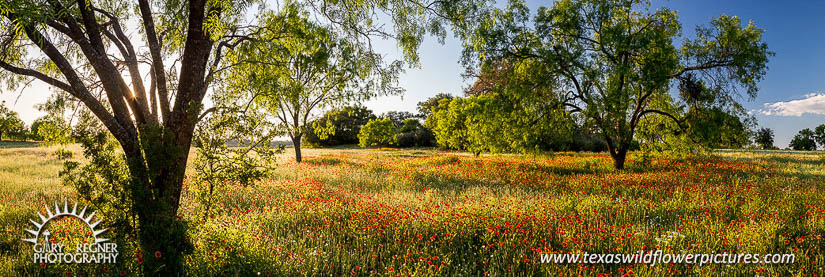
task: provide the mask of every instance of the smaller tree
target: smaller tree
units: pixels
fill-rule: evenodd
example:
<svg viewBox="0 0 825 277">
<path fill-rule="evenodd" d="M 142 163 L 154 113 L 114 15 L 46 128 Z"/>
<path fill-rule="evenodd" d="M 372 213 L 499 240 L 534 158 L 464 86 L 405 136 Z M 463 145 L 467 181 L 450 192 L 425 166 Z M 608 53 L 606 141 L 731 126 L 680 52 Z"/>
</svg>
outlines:
<svg viewBox="0 0 825 277">
<path fill-rule="evenodd" d="M 825 148 L 825 124 L 820 124 L 822 125 L 817 126 L 814 131 L 814 138 L 819 145 L 823 148 Z"/>
<path fill-rule="evenodd" d="M 25 139 L 26 135 L 26 130 L 25 125 L 19 117 L 17 113 L 9 109 L 5 105 L 5 101 L 0 104 L 0 141 L 4 138 Z"/>
<path fill-rule="evenodd" d="M 237 65 L 231 69 L 227 84 L 230 91 L 251 94 L 257 106 L 267 110 L 292 141 L 297 163 L 302 161 L 301 143 L 308 124 L 321 110 L 344 103 L 359 102 L 380 95 L 398 94 L 402 91 L 394 86 L 400 71 L 400 62 L 385 66 L 381 56 L 367 47 L 353 42 L 334 30 L 313 21 L 300 5 L 294 2 L 288 2 L 283 11 L 277 14 L 267 13 L 262 18 L 263 30 L 260 35 L 230 52 L 228 57 Z"/>
<path fill-rule="evenodd" d="M 62 144 L 69 143 L 71 140 L 65 127 L 53 121 L 46 121 L 39 125 L 37 129 L 37 136 L 42 139 L 42 141 L 48 144 Z"/>
<path fill-rule="evenodd" d="M 60 118 L 49 115 L 36 119 L 32 124 L 30 132 L 32 137 L 36 140 L 39 140 L 47 144 L 64 144 L 69 143 L 73 140 L 70 136 L 68 124 Z"/>
<path fill-rule="evenodd" d="M 359 146 L 363 147 L 380 146 L 392 146 L 397 144 L 397 131 L 391 120 L 386 118 L 384 119 L 380 119 L 372 120 L 362 127 L 358 136 L 359 138 Z"/>
<path fill-rule="evenodd" d="M 774 142 L 774 133 L 772 129 L 766 128 L 760 128 L 755 135 L 755 141 L 758 146 L 763 149 L 775 149 Z"/>
<path fill-rule="evenodd" d="M 247 103 L 235 103 L 236 99 L 232 99 L 223 95 L 215 95 L 212 100 L 221 108 L 203 120 L 198 124 L 193 142 L 197 150 L 197 155 L 193 163 L 194 174 L 193 183 L 188 192 L 192 198 L 200 203 L 204 210 L 203 217 L 207 219 L 212 213 L 211 208 L 214 203 L 214 195 L 219 194 L 228 188 L 227 184 L 238 184 L 244 186 L 250 186 L 256 181 L 269 176 L 276 163 L 276 154 L 283 153 L 283 146 L 273 147 L 270 143 L 275 136 L 282 135 L 273 124 L 266 119 L 262 110 L 254 109 L 246 109 Z"/>
<path fill-rule="evenodd" d="M 816 150 L 816 142 L 814 138 L 814 132 L 808 128 L 806 128 L 798 132 L 791 141 L 789 146 L 794 150 L 812 151 Z"/>
</svg>

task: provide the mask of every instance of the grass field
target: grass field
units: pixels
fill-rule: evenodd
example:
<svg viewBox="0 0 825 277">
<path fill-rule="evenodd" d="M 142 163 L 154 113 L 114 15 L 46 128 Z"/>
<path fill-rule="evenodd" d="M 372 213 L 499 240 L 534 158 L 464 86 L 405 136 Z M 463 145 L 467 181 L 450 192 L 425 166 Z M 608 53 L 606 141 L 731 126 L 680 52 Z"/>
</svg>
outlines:
<svg viewBox="0 0 825 277">
<path fill-rule="evenodd" d="M 393 276 L 464 275 L 477 276 L 528 275 L 643 276 L 720 275 L 759 276 L 822 275 L 825 243 L 825 165 L 816 153 L 718 151 L 711 156 L 646 158 L 632 153 L 627 171 L 615 172 L 608 156 L 601 154 L 558 153 L 539 156 L 517 155 L 471 155 L 423 150 L 313 150 L 305 150 L 305 163 L 294 164 L 285 153 L 274 177 L 247 187 L 228 185 L 216 193 L 214 217 L 204 218 L 200 205 L 191 199 L 201 188 L 187 181 L 180 216 L 193 223 L 190 232 L 195 251 L 186 257 L 187 271 L 193 275 L 382 275 Z M 64 273 L 65 268 L 31 266 L 23 241 L 23 227 L 47 203 L 76 196 L 72 189 L 62 185 L 57 175 L 62 163 L 51 155 L 55 148 L 0 147 L 0 275 Z M 659 249 L 669 253 L 766 253 L 795 254 L 795 264 L 707 265 L 662 264 L 653 266 L 638 264 L 553 264 L 540 262 L 540 253 L 632 253 Z M 137 253 L 121 253 L 122 259 L 137 260 Z"/>
</svg>

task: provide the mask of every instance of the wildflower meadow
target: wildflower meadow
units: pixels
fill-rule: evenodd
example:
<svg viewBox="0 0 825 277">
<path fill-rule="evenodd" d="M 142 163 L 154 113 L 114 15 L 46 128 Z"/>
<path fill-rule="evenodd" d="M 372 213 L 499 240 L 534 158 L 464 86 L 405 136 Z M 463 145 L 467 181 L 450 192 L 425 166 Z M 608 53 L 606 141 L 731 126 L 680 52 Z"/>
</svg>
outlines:
<svg viewBox="0 0 825 277">
<path fill-rule="evenodd" d="M 192 227 L 188 230 L 194 249 L 184 256 L 186 273 L 201 276 L 320 276 L 434 276 L 511 276 L 515 275 L 596 276 L 677 276 L 692 275 L 781 276 L 817 276 L 822 274 L 825 227 L 825 169 L 815 153 L 785 151 L 719 151 L 704 155 L 650 157 L 632 152 L 627 171 L 616 171 L 606 154 L 559 153 L 543 155 L 484 155 L 477 157 L 464 153 L 446 153 L 430 150 L 309 150 L 302 164 L 283 157 L 273 177 L 248 185 L 228 183 L 216 187 L 209 214 L 204 213 L 203 201 L 195 199 L 204 188 L 186 180 L 179 215 Z M 164 253 L 143 253 L 137 244 L 120 246 L 120 263 L 112 265 L 40 265 L 31 263 L 31 248 L 20 239 L 25 236 L 23 226 L 47 205 L 73 197 L 72 189 L 63 186 L 55 173 L 60 164 L 47 148 L 0 149 L 2 185 L 0 208 L 0 274 L 5 275 L 128 275 L 145 260 L 160 258 Z M 541 254 L 566 253 L 631 253 L 659 250 L 668 253 L 770 253 L 795 254 L 795 262 L 788 264 L 586 264 L 541 263 Z M 53 239 L 72 240 L 72 224 L 66 220 L 54 223 Z"/>
</svg>

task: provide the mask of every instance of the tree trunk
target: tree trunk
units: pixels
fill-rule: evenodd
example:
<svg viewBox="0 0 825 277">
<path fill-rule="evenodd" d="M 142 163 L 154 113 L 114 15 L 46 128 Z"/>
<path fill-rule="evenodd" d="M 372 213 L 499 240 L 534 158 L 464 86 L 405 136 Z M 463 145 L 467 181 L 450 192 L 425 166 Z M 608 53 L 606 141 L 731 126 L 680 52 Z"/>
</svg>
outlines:
<svg viewBox="0 0 825 277">
<path fill-rule="evenodd" d="M 629 146 L 630 145 L 621 144 L 617 150 L 616 149 L 615 153 L 611 153 L 611 157 L 613 158 L 614 166 L 615 170 L 623 170 L 625 165 L 626 157 Z"/>
<path fill-rule="evenodd" d="M 626 154 L 621 154 L 613 157 L 614 163 L 614 168 L 617 170 L 623 170 L 626 157 Z"/>
<path fill-rule="evenodd" d="M 301 141 L 302 135 L 298 135 L 293 137 L 292 138 L 295 154 L 297 164 L 302 162 L 301 145 Z"/>
<path fill-rule="evenodd" d="M 186 225 L 178 215 L 180 197 L 191 140 L 183 136 L 170 137 L 170 132 L 165 133 L 159 128 L 147 128 L 141 135 L 141 141 L 152 142 L 135 146 L 120 142 L 126 155 L 132 181 L 128 189 L 132 196 L 132 209 L 137 216 L 139 225 L 137 230 L 140 246 L 139 260 L 146 276 L 178 276 L 183 274 L 183 257 L 193 249 L 187 234 Z"/>
<path fill-rule="evenodd" d="M 614 169 L 619 170 L 623 170 L 626 159 L 626 154 L 630 147 L 630 142 L 623 141 L 620 137 L 617 141 L 619 142 L 614 143 L 614 139 L 607 135 L 604 136 L 608 151 L 612 158 L 614 163 Z"/>
</svg>

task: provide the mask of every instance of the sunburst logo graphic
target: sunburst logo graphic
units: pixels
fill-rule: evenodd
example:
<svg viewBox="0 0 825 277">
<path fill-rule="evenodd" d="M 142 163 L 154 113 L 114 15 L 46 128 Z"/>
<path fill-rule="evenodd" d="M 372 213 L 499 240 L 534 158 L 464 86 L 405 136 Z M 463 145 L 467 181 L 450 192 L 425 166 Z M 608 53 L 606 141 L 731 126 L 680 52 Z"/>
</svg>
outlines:
<svg viewBox="0 0 825 277">
<path fill-rule="evenodd" d="M 98 230 L 94 229 L 100 224 L 101 220 L 91 223 L 95 216 L 95 212 L 91 212 L 87 217 L 84 217 L 88 206 L 84 206 L 78 214 L 77 209 L 78 206 L 76 202 L 70 212 L 68 208 L 68 202 L 64 200 L 64 205 L 62 211 L 56 201 L 54 204 L 54 213 L 46 205 L 45 207 L 48 217 L 43 216 L 39 211 L 38 215 L 41 221 L 40 224 L 34 220 L 30 219 L 30 222 L 34 225 L 35 229 L 27 229 L 24 231 L 35 236 L 32 238 L 22 240 L 36 245 L 41 234 L 45 235 L 43 240 L 47 241 L 50 234 L 48 230 L 43 230 L 43 227 L 53 220 L 65 217 L 73 217 L 82 221 L 89 228 L 93 235 L 95 243 L 100 243 L 108 241 L 110 240 L 106 238 L 99 238 L 98 236 L 109 229 L 104 229 Z"/>
<path fill-rule="evenodd" d="M 109 243 L 110 239 L 101 237 L 108 229 L 97 228 L 103 220 L 95 219 L 95 212 L 87 213 L 87 205 L 78 211 L 78 204 L 76 203 L 69 209 L 68 201 L 64 200 L 62 209 L 55 201 L 54 210 L 50 210 L 47 204 L 45 208 L 47 217 L 38 211 L 39 221 L 31 219 L 30 221 L 34 228 L 24 230 L 34 237 L 21 239 L 33 244 L 33 259 L 35 263 L 115 263 L 118 255 L 116 243 Z M 71 254 L 63 251 L 67 249 L 64 244 L 48 237 L 53 234 L 48 229 L 51 223 L 65 218 L 71 218 L 79 220 L 93 238 L 91 243 L 84 241 L 75 245 Z"/>
</svg>

